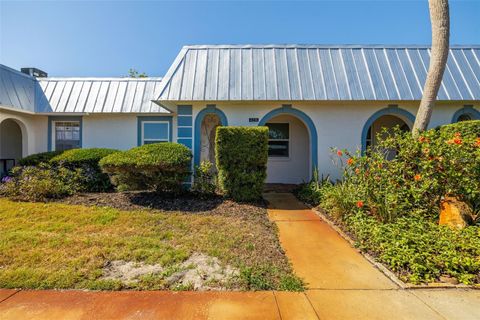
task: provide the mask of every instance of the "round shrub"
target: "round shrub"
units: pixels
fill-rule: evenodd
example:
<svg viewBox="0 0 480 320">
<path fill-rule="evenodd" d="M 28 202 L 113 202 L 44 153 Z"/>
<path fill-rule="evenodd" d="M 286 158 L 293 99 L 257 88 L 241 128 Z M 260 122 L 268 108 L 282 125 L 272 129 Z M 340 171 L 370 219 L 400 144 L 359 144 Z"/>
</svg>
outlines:
<svg viewBox="0 0 480 320">
<path fill-rule="evenodd" d="M 112 154 L 102 159 L 100 163 L 102 170 L 110 175 L 112 183 L 120 190 L 149 190 L 173 192 L 179 192 L 182 188 L 182 184 L 190 174 L 191 162 L 192 157 L 190 149 L 183 145 L 177 143 L 165 142 L 163 143 L 148 144 L 125 151 Z"/>
<path fill-rule="evenodd" d="M 30 155 L 19 160 L 19 165 L 22 166 L 36 166 L 40 164 L 41 163 L 46 163 L 50 161 L 53 158 L 61 154 L 62 154 L 63 151 L 50 151 L 48 152 L 44 152 Z"/>
<path fill-rule="evenodd" d="M 57 166 L 61 166 L 71 170 L 82 169 L 83 177 L 82 186 L 85 191 L 96 192 L 112 190 L 112 187 L 108 175 L 102 172 L 99 166 L 99 161 L 106 156 L 119 152 L 119 150 L 103 148 L 87 148 L 83 149 L 74 149 L 68 150 L 54 157 L 50 161 L 50 163 Z"/>
</svg>

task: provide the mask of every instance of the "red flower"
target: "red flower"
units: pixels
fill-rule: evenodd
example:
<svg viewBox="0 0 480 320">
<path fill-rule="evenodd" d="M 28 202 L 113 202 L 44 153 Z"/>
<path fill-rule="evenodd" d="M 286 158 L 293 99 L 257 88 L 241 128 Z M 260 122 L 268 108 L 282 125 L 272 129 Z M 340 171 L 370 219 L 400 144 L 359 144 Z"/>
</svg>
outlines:
<svg viewBox="0 0 480 320">
<path fill-rule="evenodd" d="M 458 145 L 462 144 L 462 139 L 461 139 L 457 137 L 453 139 L 453 142 Z"/>
<path fill-rule="evenodd" d="M 338 156 L 341 157 L 343 156 L 343 152 L 340 150 L 338 150 L 337 153 Z"/>
<path fill-rule="evenodd" d="M 414 176 L 414 180 L 417 181 L 421 180 L 421 176 L 422 175 L 418 174 Z"/>
<path fill-rule="evenodd" d="M 357 201 L 356 205 L 358 208 L 362 208 L 364 205 L 363 201 L 359 200 L 361 201 Z"/>
<path fill-rule="evenodd" d="M 347 161 L 348 166 L 349 165 L 352 165 L 354 162 L 353 158 L 349 158 Z"/>
<path fill-rule="evenodd" d="M 419 137 L 419 142 L 425 142 L 426 138 L 424 136 L 420 136 L 422 137 Z"/>
</svg>

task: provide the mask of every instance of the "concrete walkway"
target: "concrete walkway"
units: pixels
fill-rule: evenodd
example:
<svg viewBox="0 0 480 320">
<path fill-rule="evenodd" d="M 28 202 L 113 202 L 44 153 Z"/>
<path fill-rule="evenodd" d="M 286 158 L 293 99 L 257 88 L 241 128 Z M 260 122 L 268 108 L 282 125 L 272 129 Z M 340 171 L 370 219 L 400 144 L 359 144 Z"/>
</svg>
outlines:
<svg viewBox="0 0 480 320">
<path fill-rule="evenodd" d="M 289 193 L 269 193 L 264 196 L 270 202 L 269 216 L 278 225 L 281 242 L 297 274 L 306 280 L 310 289 L 304 293 L 282 292 L 127 292 L 51 291 L 34 291 L 0 290 L 0 319 L 138 319 L 355 319 L 480 319 L 480 290 L 402 290 L 368 262 L 352 247 L 313 212 L 304 206 Z"/>
</svg>

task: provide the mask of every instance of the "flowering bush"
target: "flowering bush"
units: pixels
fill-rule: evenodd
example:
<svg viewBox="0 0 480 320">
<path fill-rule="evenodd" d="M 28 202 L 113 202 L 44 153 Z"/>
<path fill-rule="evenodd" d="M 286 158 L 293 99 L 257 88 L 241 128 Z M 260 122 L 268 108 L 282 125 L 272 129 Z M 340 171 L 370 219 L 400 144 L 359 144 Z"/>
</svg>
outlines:
<svg viewBox="0 0 480 320">
<path fill-rule="evenodd" d="M 441 197 L 448 195 L 453 196 L 467 203 L 477 212 L 480 208 L 480 141 L 470 123 L 468 126 L 469 130 L 458 131 L 452 131 L 452 127 L 461 128 L 458 124 L 451 126 L 445 126 L 439 129 L 426 131 L 417 138 L 413 138 L 410 133 L 401 132 L 398 128 L 390 132 L 385 131 L 380 134 L 379 142 L 375 147 L 368 150 L 366 155 L 354 154 L 346 150 L 335 150 L 337 160 L 343 171 L 343 180 L 336 186 L 337 190 L 325 190 L 330 196 L 322 195 L 327 206 L 334 210 L 340 208 L 344 214 L 361 209 L 369 212 L 380 221 L 392 221 L 397 217 L 407 214 L 412 211 L 420 211 L 433 217 L 437 215 Z M 393 159 L 388 158 L 393 154 Z"/>
<path fill-rule="evenodd" d="M 4 177 L 0 186 L 0 195 L 11 198 L 15 200 L 26 201 L 46 201 L 50 199 L 55 199 L 64 197 L 75 193 L 80 190 L 81 186 L 82 174 L 80 170 L 71 170 L 61 167 L 53 167 L 47 164 L 40 164 L 37 166 L 16 167 L 12 169 L 11 176 Z"/>
<path fill-rule="evenodd" d="M 453 196 L 469 204 L 473 209 L 477 216 L 480 210 L 480 121 L 469 121 L 441 127 L 423 132 L 418 138 L 413 138 L 410 133 L 404 133 L 397 129 L 392 132 L 383 132 L 378 136 L 379 143 L 364 154 L 335 149 L 333 157 L 342 169 L 343 179 L 334 185 L 317 188 L 311 183 L 304 185 L 297 193 L 300 199 L 322 207 L 356 238 L 359 248 L 374 255 L 404 279 L 413 283 L 434 281 L 445 275 L 456 278 L 462 283 L 480 283 L 479 243 L 480 233 L 478 226 L 472 226 L 460 231 L 453 230 L 437 224 L 441 197 L 446 195 Z"/>
</svg>

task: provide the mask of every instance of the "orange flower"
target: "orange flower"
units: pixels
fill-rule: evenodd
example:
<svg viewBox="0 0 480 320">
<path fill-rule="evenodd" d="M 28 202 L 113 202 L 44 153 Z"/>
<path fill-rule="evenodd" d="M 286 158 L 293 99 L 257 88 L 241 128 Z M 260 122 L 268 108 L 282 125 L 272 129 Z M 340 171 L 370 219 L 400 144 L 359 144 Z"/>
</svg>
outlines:
<svg viewBox="0 0 480 320">
<path fill-rule="evenodd" d="M 454 132 L 454 137 L 460 138 L 461 137 L 461 133 L 457 132 L 455 134 Z"/>
<path fill-rule="evenodd" d="M 414 180 L 417 181 L 421 180 L 421 176 L 422 175 L 418 174 L 414 176 Z"/>
<path fill-rule="evenodd" d="M 360 169 L 358 168 L 356 168 L 355 171 L 356 174 L 359 174 L 360 173 Z"/>
<path fill-rule="evenodd" d="M 453 143 L 454 143 L 458 145 L 462 144 L 462 139 L 461 139 L 457 137 L 453 139 Z"/>
<path fill-rule="evenodd" d="M 476 139 L 475 145 L 478 147 L 480 147 L 480 137 Z"/>
<path fill-rule="evenodd" d="M 354 162 L 353 158 L 349 158 L 347 161 L 348 166 L 349 165 L 352 165 Z"/>
<path fill-rule="evenodd" d="M 361 201 L 357 201 L 356 205 L 358 208 L 362 208 L 364 205 L 363 201 L 359 200 Z"/>
<path fill-rule="evenodd" d="M 343 156 L 343 152 L 340 150 L 338 150 L 337 153 L 338 156 L 341 157 Z"/>
<path fill-rule="evenodd" d="M 423 142 L 427 139 L 423 136 L 419 137 L 419 142 Z"/>
</svg>

